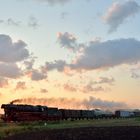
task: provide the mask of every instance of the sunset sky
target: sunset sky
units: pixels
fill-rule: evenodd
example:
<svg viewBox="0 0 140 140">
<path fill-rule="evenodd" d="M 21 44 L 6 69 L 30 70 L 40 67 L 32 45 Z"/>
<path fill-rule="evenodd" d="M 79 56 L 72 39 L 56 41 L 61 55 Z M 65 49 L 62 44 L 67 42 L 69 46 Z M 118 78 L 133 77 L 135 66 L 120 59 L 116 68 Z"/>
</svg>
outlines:
<svg viewBox="0 0 140 140">
<path fill-rule="evenodd" d="M 112 110 L 120 108 L 140 108 L 140 26 L 140 0 L 0 0 L 1 4 L 0 5 L 0 104 L 9 102 L 16 99 L 22 99 L 22 103 L 37 104 L 41 104 L 51 106 L 56 106 L 60 108 L 87 108 L 91 109 L 95 108 L 108 109 Z"/>
</svg>

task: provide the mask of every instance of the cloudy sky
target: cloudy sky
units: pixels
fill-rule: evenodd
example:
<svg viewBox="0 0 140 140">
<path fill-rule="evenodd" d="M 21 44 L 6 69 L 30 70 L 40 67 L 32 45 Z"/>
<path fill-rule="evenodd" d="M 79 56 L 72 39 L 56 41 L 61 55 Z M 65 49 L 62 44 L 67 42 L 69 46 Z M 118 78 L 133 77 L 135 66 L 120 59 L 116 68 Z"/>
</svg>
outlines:
<svg viewBox="0 0 140 140">
<path fill-rule="evenodd" d="M 60 108 L 97 108 L 114 110 L 120 108 L 140 108 L 140 101 L 140 34 L 139 26 L 140 22 L 140 0 L 55 0 L 0 0 L 1 4 L 0 5 L 0 104 L 4 103 L 8 103 L 13 100 L 23 103 L 40 104 L 51 106 L 56 106 Z"/>
</svg>

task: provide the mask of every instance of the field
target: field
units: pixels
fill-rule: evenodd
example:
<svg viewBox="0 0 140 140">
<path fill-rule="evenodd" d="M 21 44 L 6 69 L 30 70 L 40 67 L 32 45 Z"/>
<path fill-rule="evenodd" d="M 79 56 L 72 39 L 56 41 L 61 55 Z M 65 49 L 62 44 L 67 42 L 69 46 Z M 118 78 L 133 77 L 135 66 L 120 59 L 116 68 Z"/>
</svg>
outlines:
<svg viewBox="0 0 140 140">
<path fill-rule="evenodd" d="M 26 122 L 22 123 L 5 123 L 2 121 L 0 121 L 0 139 L 4 139 L 2 138 L 7 137 L 17 134 L 19 134 L 29 132 L 27 133 L 34 132 L 48 130 L 54 130 L 72 128 L 77 128 L 94 127 L 107 127 L 124 126 L 140 126 L 140 119 L 138 118 L 130 118 L 128 119 L 109 119 L 91 120 L 73 120 L 54 122 L 34 122 L 30 123 Z"/>
</svg>

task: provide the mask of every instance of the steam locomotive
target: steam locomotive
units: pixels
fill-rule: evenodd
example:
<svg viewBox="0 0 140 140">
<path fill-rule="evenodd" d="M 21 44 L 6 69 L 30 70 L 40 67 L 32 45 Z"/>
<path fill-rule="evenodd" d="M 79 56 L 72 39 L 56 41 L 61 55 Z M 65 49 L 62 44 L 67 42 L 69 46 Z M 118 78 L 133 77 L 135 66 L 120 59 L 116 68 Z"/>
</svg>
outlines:
<svg viewBox="0 0 140 140">
<path fill-rule="evenodd" d="M 64 109 L 60 109 L 52 107 L 43 106 L 39 105 L 35 106 L 31 105 L 15 104 L 2 104 L 1 108 L 4 109 L 4 114 L 2 118 L 5 121 L 13 121 L 17 122 L 26 121 L 44 121 L 59 120 L 76 119 L 90 119 L 107 118 L 114 118 L 115 116 L 116 115 L 111 112 L 103 111 L 98 109 L 90 110 L 82 110 Z"/>
</svg>

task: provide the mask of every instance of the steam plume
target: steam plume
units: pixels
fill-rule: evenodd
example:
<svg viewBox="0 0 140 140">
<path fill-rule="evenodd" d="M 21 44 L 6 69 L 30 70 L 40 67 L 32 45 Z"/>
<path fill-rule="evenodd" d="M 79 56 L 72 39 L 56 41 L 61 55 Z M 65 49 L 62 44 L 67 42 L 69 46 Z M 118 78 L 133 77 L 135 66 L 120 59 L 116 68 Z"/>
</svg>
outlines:
<svg viewBox="0 0 140 140">
<path fill-rule="evenodd" d="M 98 108 L 106 110 L 106 109 L 111 110 L 121 109 L 124 108 L 128 108 L 126 104 L 121 102 L 108 101 L 99 99 L 93 97 L 89 97 L 88 99 L 79 100 L 74 98 L 70 99 L 64 98 L 47 98 L 49 99 L 43 98 L 30 98 L 20 99 L 16 99 L 10 102 L 12 104 L 26 104 L 39 105 L 43 105 L 51 107 L 55 107 L 69 109 L 93 109 Z"/>
</svg>

